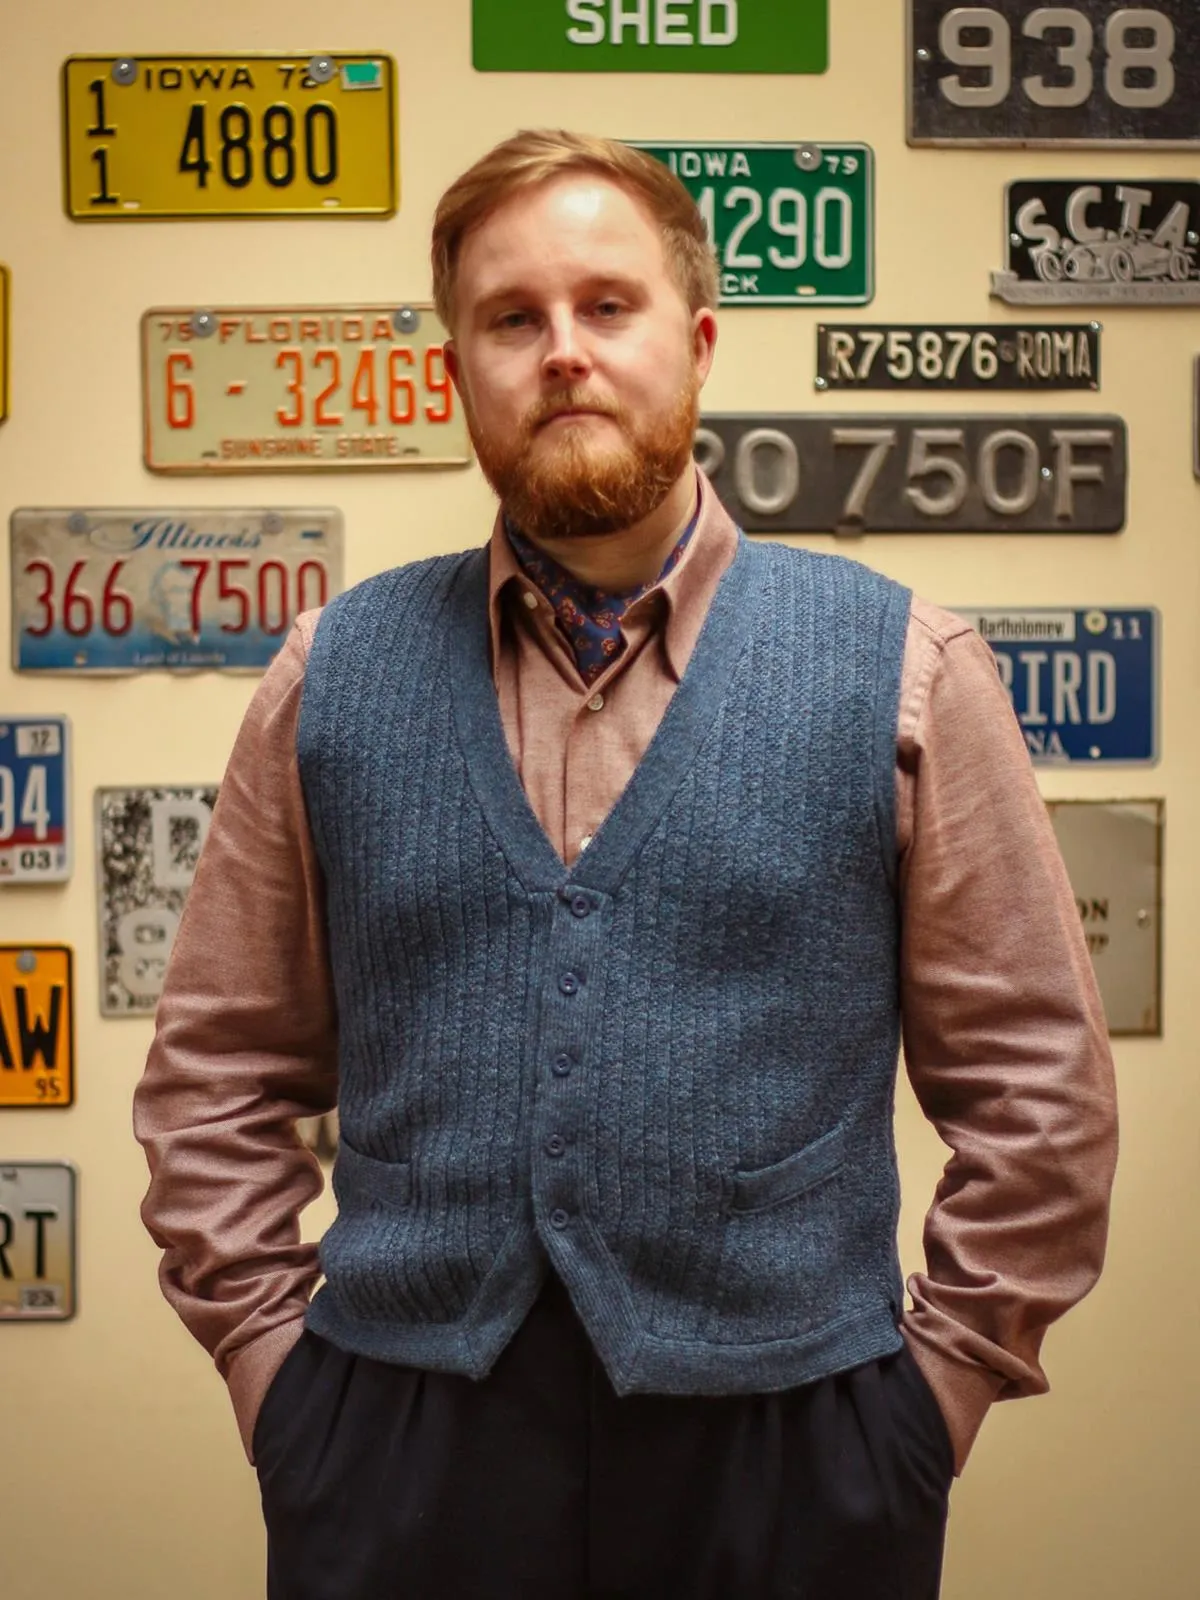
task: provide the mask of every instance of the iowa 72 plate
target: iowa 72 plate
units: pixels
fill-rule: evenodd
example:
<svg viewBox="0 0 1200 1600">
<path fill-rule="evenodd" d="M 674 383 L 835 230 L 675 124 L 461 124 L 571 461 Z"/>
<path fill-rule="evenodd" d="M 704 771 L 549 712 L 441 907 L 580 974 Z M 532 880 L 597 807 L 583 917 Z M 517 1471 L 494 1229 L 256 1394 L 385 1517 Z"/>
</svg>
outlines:
<svg viewBox="0 0 1200 1600">
<path fill-rule="evenodd" d="M 68 58 L 63 69 L 65 195 L 67 215 L 77 221 L 170 217 L 305 216 L 389 216 L 396 207 L 395 62 L 383 54 L 317 56 L 300 53 L 288 56 L 82 56 Z"/>
<path fill-rule="evenodd" d="M 14 664 L 18 670 L 84 673 L 198 670 L 263 671 L 277 652 L 298 612 L 323 605 L 342 584 L 342 518 L 333 508 L 235 509 L 221 507 L 162 510 L 111 508 L 17 509 L 11 519 Z"/>
</svg>

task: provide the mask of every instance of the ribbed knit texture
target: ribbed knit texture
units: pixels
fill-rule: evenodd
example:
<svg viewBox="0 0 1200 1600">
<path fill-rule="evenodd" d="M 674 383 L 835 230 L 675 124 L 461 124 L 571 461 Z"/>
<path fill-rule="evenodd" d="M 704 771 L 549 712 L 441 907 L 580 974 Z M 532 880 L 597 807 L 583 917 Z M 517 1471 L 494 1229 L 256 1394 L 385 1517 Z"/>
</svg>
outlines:
<svg viewBox="0 0 1200 1600">
<path fill-rule="evenodd" d="M 306 803 L 327 881 L 331 956 L 339 1010 L 341 1147 L 334 1176 L 340 1214 L 321 1245 L 326 1282 L 309 1309 L 311 1327 L 366 1355 L 482 1376 L 521 1321 L 550 1262 L 565 1280 L 618 1391 L 741 1392 L 787 1387 L 899 1347 L 901 1282 L 894 1244 L 898 1197 L 891 1114 L 898 1042 L 897 919 L 893 888 L 895 727 L 909 593 L 855 563 L 742 539 L 654 741 L 595 839 L 568 873 L 532 814 L 508 752 L 488 664 L 485 552 L 415 563 L 358 586 L 325 608 L 310 655 L 297 743 Z"/>
</svg>

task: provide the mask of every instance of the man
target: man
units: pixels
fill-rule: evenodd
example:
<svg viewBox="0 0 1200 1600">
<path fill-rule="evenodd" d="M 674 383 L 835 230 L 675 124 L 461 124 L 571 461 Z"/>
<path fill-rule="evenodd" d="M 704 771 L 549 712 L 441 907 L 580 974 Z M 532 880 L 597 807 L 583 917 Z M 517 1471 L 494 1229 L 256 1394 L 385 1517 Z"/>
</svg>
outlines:
<svg viewBox="0 0 1200 1600">
<path fill-rule="evenodd" d="M 492 150 L 442 197 L 433 235 L 435 299 L 451 335 L 446 358 L 501 511 L 486 549 L 401 566 L 302 618 L 254 698 L 233 753 L 179 933 L 135 1118 L 153 1172 L 143 1216 L 164 1253 L 163 1290 L 224 1374 L 263 1493 L 271 1600 L 773 1600 L 935 1596 L 950 1488 L 991 1400 L 1046 1390 L 1038 1353 L 1045 1327 L 1089 1289 L 1101 1267 L 1116 1141 L 1112 1060 L 1073 900 L 1014 720 L 985 645 L 955 618 L 855 563 L 744 538 L 692 464 L 691 441 L 715 343 L 716 268 L 695 205 L 664 166 L 605 139 L 526 132 Z M 892 1104 L 901 1021 L 909 1077 L 952 1154 L 925 1225 L 929 1272 L 900 1281 Z M 338 1216 L 317 1252 L 298 1243 L 297 1214 L 321 1183 L 292 1119 L 339 1105 Z"/>
</svg>

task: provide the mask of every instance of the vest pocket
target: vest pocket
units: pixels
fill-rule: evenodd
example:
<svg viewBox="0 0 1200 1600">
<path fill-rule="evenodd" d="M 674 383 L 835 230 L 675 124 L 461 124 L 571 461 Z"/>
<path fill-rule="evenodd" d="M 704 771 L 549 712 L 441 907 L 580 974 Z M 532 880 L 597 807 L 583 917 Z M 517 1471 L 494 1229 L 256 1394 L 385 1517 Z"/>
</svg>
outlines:
<svg viewBox="0 0 1200 1600">
<path fill-rule="evenodd" d="M 383 1161 L 365 1155 L 347 1142 L 343 1134 L 340 1138 L 332 1178 L 334 1192 L 339 1205 L 350 1210 L 393 1210 L 408 1203 L 411 1189 L 411 1168 L 409 1164 Z"/>
<path fill-rule="evenodd" d="M 728 1211 L 734 1215 L 764 1211 L 807 1191 L 836 1172 L 844 1163 L 844 1126 L 839 1124 L 828 1132 L 793 1154 L 767 1167 L 734 1173 Z"/>
</svg>

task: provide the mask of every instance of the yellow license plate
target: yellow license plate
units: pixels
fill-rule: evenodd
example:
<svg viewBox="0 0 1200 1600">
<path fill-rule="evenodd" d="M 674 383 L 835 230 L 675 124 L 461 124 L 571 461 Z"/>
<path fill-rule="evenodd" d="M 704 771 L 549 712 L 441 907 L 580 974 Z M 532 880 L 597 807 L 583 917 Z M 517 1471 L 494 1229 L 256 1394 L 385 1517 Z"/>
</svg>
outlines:
<svg viewBox="0 0 1200 1600">
<path fill-rule="evenodd" d="M 59 945 L 0 945 L 0 1106 L 70 1106 L 74 1095 L 74 1035 L 72 951 Z"/>
<path fill-rule="evenodd" d="M 446 371 L 443 354 L 445 330 L 428 306 L 344 306 L 151 309 L 141 318 L 145 463 L 154 472 L 185 473 L 464 466 L 472 459 L 465 415 Z"/>
<path fill-rule="evenodd" d="M 9 413 L 9 330 L 10 308 L 10 279 L 9 268 L 0 264 L 0 421 L 5 420 Z"/>
<path fill-rule="evenodd" d="M 66 211 L 72 219 L 250 216 L 389 216 L 397 205 L 394 60 L 385 55 L 69 57 L 63 66 Z"/>
</svg>

